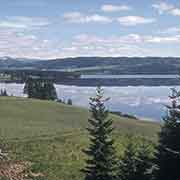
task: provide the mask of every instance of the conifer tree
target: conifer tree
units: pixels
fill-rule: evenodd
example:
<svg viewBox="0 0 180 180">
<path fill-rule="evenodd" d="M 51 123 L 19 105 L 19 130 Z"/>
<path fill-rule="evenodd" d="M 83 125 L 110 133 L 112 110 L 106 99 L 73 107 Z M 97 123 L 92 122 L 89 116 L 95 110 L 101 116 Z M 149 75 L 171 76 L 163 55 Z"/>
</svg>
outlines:
<svg viewBox="0 0 180 180">
<path fill-rule="evenodd" d="M 146 139 L 143 139 L 138 150 L 136 160 L 136 180 L 150 180 L 152 178 L 153 162 L 152 149 L 149 144 L 144 140 Z"/>
<path fill-rule="evenodd" d="M 166 117 L 162 120 L 164 120 L 164 123 L 161 131 L 159 137 L 159 143 L 158 150 L 156 156 L 157 164 L 156 179 L 159 180 L 179 180 L 180 178 L 180 127 L 180 106 L 178 100 L 180 95 L 179 92 L 174 89 L 172 89 L 172 94 L 170 97 L 171 101 L 171 105 L 167 107 L 168 111 Z"/>
<path fill-rule="evenodd" d="M 67 104 L 69 105 L 73 105 L 72 100 L 73 99 L 68 99 Z"/>
<path fill-rule="evenodd" d="M 104 104 L 108 99 L 104 99 L 103 94 L 103 90 L 99 87 L 98 87 L 96 92 L 96 96 L 92 98 L 90 98 L 90 108 L 91 118 L 89 119 L 89 123 L 90 127 L 88 129 L 90 136 L 90 144 L 89 149 L 84 151 L 86 153 L 87 157 L 86 166 L 83 170 L 85 174 L 85 180 L 114 180 L 115 178 L 115 167 L 116 163 L 115 152 L 114 145 L 113 147 L 114 142 L 111 136 L 113 129 L 112 125 L 113 123 L 111 119 L 109 119 L 108 115 L 109 113 Z"/>
<path fill-rule="evenodd" d="M 135 139 L 133 137 L 129 137 L 128 142 L 128 143 L 125 150 L 124 155 L 119 164 L 119 168 L 118 177 L 119 180 L 150 180 L 152 172 L 152 164 L 151 151 L 150 147 L 149 147 L 143 138 L 142 142 L 138 146 L 140 147 L 137 147 L 137 144 L 134 143 Z"/>
<path fill-rule="evenodd" d="M 6 89 L 5 89 L 3 93 L 3 96 L 8 96 Z"/>
<path fill-rule="evenodd" d="M 8 96 L 6 89 L 2 90 L 1 88 L 0 95 L 1 96 Z"/>
<path fill-rule="evenodd" d="M 135 147 L 133 142 L 132 137 L 128 139 L 128 145 L 127 143 L 123 158 L 122 159 L 119 164 L 119 168 L 118 177 L 119 180 L 134 180 L 136 176 L 136 152 Z"/>
</svg>

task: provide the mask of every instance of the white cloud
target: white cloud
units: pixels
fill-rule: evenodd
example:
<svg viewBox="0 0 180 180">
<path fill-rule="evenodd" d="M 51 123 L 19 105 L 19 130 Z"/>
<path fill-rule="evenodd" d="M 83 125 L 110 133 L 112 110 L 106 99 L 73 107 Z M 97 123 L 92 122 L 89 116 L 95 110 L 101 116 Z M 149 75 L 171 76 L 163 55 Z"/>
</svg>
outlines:
<svg viewBox="0 0 180 180">
<path fill-rule="evenodd" d="M 164 34 L 175 34 L 180 33 L 180 27 L 171 27 L 169 28 L 165 29 L 167 30 L 159 31 L 159 33 Z"/>
<path fill-rule="evenodd" d="M 57 53 L 59 50 L 59 45 L 58 45 L 55 43 L 45 39 L 40 39 L 39 37 L 32 34 L 25 33 L 21 32 L 17 32 L 13 30 L 15 29 L 7 29 L 1 28 L 0 31 L 0 57 L 5 56 L 19 57 L 36 58 L 44 58 L 57 57 Z"/>
<path fill-rule="evenodd" d="M 75 39 L 78 46 L 78 42 L 79 43 L 82 45 L 95 44 L 95 45 L 100 44 L 105 46 L 110 45 L 117 45 L 121 43 L 124 44 L 129 44 L 142 43 L 144 41 L 144 37 L 138 34 L 130 34 L 123 36 L 113 36 L 104 38 L 96 36 L 97 35 L 82 34 L 75 36 Z"/>
<path fill-rule="evenodd" d="M 126 26 L 133 26 L 141 24 L 147 24 L 155 22 L 156 20 L 152 18 L 147 18 L 140 16 L 126 16 L 115 18 L 110 17 L 106 16 L 103 16 L 98 14 L 86 15 L 79 12 L 71 12 L 69 13 L 65 13 L 63 16 L 64 20 L 69 23 L 85 24 L 86 23 L 99 23 L 106 24 L 114 22 L 119 22 L 121 25 Z"/>
<path fill-rule="evenodd" d="M 107 23 L 111 23 L 112 21 L 112 19 L 108 17 L 99 15 L 98 14 L 88 15 L 83 14 L 79 12 L 71 12 L 69 13 L 65 13 L 63 16 L 65 20 L 66 21 L 70 23 L 83 23 L 81 24 L 88 23 L 102 23 L 106 24 Z"/>
<path fill-rule="evenodd" d="M 123 16 L 125 17 L 120 17 L 117 19 L 120 24 L 126 26 L 134 26 L 140 24 L 147 24 L 155 22 L 156 20 L 152 18 L 147 18 L 140 16 Z"/>
<path fill-rule="evenodd" d="M 150 37 L 145 41 L 152 43 L 180 43 L 180 35 L 175 35 L 177 36 L 173 36 L 159 37 Z"/>
<path fill-rule="evenodd" d="M 158 13 L 161 14 L 165 13 L 170 14 L 176 16 L 180 16 L 180 8 L 178 8 L 175 6 L 171 4 L 169 4 L 165 2 L 161 2 L 159 3 L 153 4 L 152 7 L 157 10 L 158 10 Z"/>
<path fill-rule="evenodd" d="M 80 34 L 76 36 L 75 36 L 70 45 L 69 43 L 68 49 L 66 46 L 62 51 L 65 56 L 67 55 L 72 57 L 77 56 L 110 56 L 114 57 L 123 56 L 141 56 L 139 57 L 146 56 L 175 56 L 173 52 L 174 49 L 168 50 L 170 49 L 164 50 L 162 53 L 162 49 L 166 49 L 167 45 L 171 45 L 180 44 L 180 36 L 176 35 L 177 36 L 154 36 L 150 35 L 130 34 L 122 36 L 117 36 L 101 37 L 96 35 L 88 34 Z M 151 48 L 148 47 L 151 46 Z"/>
<path fill-rule="evenodd" d="M 102 11 L 107 12 L 116 12 L 123 11 L 127 11 L 131 9 L 129 6 L 123 5 L 117 5 L 105 4 L 107 5 L 103 5 L 101 8 Z"/>
<path fill-rule="evenodd" d="M 48 25 L 51 23 L 45 18 L 36 18 L 20 16 L 15 16 L 17 17 L 7 17 L 6 19 L 0 20 L 0 27 L 3 28 L 22 29 L 30 29 L 43 27 Z"/>
<path fill-rule="evenodd" d="M 131 40 L 134 42 L 139 41 L 135 36 L 133 40 L 132 40 L 131 36 L 134 36 L 132 35 L 127 36 L 129 37 L 120 37 L 116 36 L 108 37 L 100 37 L 95 35 L 86 34 L 82 34 L 75 36 L 71 44 L 71 48 L 65 49 L 63 49 L 64 54 L 68 54 L 70 56 L 111 56 L 115 57 L 120 56 L 133 56 L 135 53 L 137 56 L 141 56 L 147 50 L 143 49 L 141 49 L 135 44 L 137 43 L 129 43 L 130 39 Z"/>
<path fill-rule="evenodd" d="M 164 2 L 161 2 L 157 4 L 153 4 L 152 7 L 158 10 L 159 14 L 162 14 L 167 11 L 171 11 L 174 7 L 173 5 L 168 4 Z"/>
<path fill-rule="evenodd" d="M 47 39 L 42 39 L 36 35 L 25 33 L 18 33 L 10 29 L 0 29 L 0 56 L 28 57 L 31 58 L 49 58 L 85 56 L 111 56 L 115 57 L 120 56 L 155 56 L 162 55 L 162 49 L 160 52 L 157 47 L 161 46 L 163 48 L 170 44 L 180 44 L 180 35 L 168 36 L 154 36 L 150 35 L 130 34 L 122 36 L 111 36 L 103 37 L 95 35 L 87 34 L 80 34 L 76 36 L 68 43 L 64 43 L 61 41 L 62 45 L 57 42 Z M 171 53 L 171 51 L 164 51 L 164 55 L 169 53 Z M 149 44 L 152 48 L 147 48 Z"/>
<path fill-rule="evenodd" d="M 175 16 L 180 16 L 180 9 L 176 8 L 174 9 L 170 12 L 170 13 Z"/>
<path fill-rule="evenodd" d="M 25 29 L 28 27 L 24 24 L 22 24 L 14 22 L 4 21 L 0 21 L 0 27 L 3 28 L 16 28 L 20 29 L 19 28 Z"/>
</svg>

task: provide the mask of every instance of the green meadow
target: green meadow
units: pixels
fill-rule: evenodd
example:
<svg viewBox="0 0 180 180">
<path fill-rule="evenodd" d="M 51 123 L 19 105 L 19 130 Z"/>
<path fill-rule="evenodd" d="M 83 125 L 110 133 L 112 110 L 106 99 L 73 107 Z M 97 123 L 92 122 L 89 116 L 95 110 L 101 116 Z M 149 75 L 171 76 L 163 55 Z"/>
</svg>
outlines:
<svg viewBox="0 0 180 180">
<path fill-rule="evenodd" d="M 79 180 L 83 179 L 83 175 L 80 170 L 84 167 L 84 161 L 85 157 L 81 150 L 88 147 L 88 134 L 86 130 L 88 123 L 88 118 L 90 115 L 87 109 L 82 108 L 49 101 L 43 101 L 31 99 L 10 97 L 0 97 L 0 127 L 1 145 L 8 153 L 12 161 L 26 161 L 32 163 L 31 170 L 34 172 L 41 172 L 45 176 L 38 179 L 57 180 Z M 156 143 L 158 133 L 160 129 L 160 125 L 156 123 L 139 120 L 125 118 L 114 115 L 110 115 L 110 117 L 114 122 L 114 126 L 115 130 L 113 135 L 117 152 L 117 155 L 121 155 L 125 144 L 127 140 L 127 134 L 133 134 L 136 142 L 141 141 L 141 137 L 144 137 L 152 143 Z"/>
</svg>

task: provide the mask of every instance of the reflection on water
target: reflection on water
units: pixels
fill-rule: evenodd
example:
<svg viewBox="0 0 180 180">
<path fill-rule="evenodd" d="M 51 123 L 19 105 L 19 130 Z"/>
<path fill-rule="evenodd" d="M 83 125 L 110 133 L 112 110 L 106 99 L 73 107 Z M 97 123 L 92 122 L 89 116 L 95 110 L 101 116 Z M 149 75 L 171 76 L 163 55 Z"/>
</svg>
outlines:
<svg viewBox="0 0 180 180">
<path fill-rule="evenodd" d="M 174 74 L 175 75 L 170 74 L 172 75 L 153 75 L 155 74 L 151 75 L 140 74 L 137 74 L 133 75 L 81 75 L 81 78 L 84 79 L 136 79 L 141 78 L 145 79 L 143 78 L 148 79 L 173 79 L 178 78 L 178 75 Z"/>
<path fill-rule="evenodd" d="M 170 94 L 170 87 L 166 87 L 162 86 L 158 87 L 146 87 L 140 86 L 138 87 L 104 87 L 105 95 L 106 96 L 111 98 L 107 104 L 108 108 L 112 111 L 119 111 L 136 115 L 140 117 L 145 117 L 150 119 L 159 120 L 165 114 L 165 110 L 164 105 L 169 103 L 168 95 Z M 56 85 L 57 92 L 59 98 L 66 100 L 69 98 L 71 98 L 74 104 L 79 106 L 88 107 L 88 103 L 89 97 L 93 96 L 95 91 L 95 87 L 82 87 L 74 86 Z M 13 83 L 11 84 L 0 84 L 0 88 L 6 89 L 9 95 L 19 96 L 23 96 L 23 84 L 17 84 Z M 180 85 L 179 87 L 175 87 L 180 90 Z"/>
</svg>

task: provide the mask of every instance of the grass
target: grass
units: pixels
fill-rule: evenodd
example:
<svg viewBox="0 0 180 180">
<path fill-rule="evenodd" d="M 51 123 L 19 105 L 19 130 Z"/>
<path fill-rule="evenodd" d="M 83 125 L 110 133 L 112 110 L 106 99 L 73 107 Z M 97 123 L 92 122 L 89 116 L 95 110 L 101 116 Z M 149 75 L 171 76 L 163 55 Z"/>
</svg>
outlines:
<svg viewBox="0 0 180 180">
<path fill-rule="evenodd" d="M 88 146 L 88 136 L 86 131 L 87 121 L 89 115 L 88 110 L 81 108 L 62 104 L 54 102 L 12 97 L 0 97 L 0 134 L 2 138 L 6 143 L 6 147 L 12 160 L 16 161 L 29 161 L 33 163 L 32 170 L 42 172 L 46 175 L 46 180 L 81 180 L 83 176 L 79 170 L 84 166 L 84 155 L 81 150 Z M 126 141 L 126 133 L 132 133 L 138 136 L 144 136 L 151 140 L 155 140 L 160 127 L 159 124 L 155 123 L 124 118 L 112 114 L 111 117 L 114 121 L 115 130 L 114 135 L 116 142 L 117 152 L 120 154 Z"/>
</svg>

